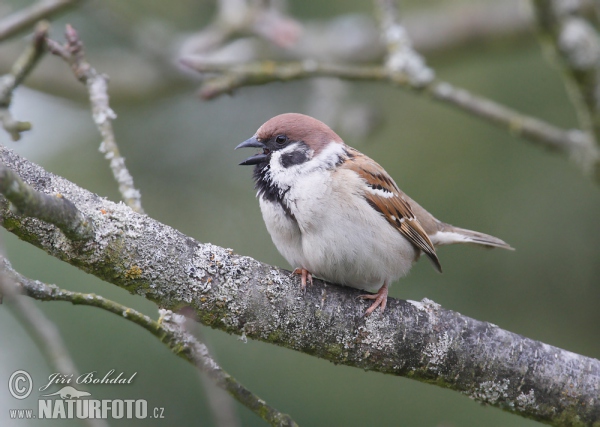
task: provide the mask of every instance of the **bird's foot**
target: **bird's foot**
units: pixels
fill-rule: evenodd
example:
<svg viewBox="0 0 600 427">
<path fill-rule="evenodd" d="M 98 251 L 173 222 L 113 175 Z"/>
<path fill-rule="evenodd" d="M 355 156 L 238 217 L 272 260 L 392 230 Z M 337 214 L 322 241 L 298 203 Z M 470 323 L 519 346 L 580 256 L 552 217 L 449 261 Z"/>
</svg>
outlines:
<svg viewBox="0 0 600 427">
<path fill-rule="evenodd" d="M 367 310 L 363 316 L 368 316 L 379 306 L 382 314 L 385 309 L 387 303 L 388 289 L 387 283 L 384 284 L 379 290 L 376 294 L 369 294 L 361 295 L 357 298 L 375 300 L 371 306 Z"/>
<path fill-rule="evenodd" d="M 313 284 L 313 280 L 312 275 L 309 271 L 303 268 L 295 268 L 292 274 L 297 274 L 301 275 L 301 288 L 304 292 L 306 289 L 307 282 L 311 285 Z"/>
</svg>

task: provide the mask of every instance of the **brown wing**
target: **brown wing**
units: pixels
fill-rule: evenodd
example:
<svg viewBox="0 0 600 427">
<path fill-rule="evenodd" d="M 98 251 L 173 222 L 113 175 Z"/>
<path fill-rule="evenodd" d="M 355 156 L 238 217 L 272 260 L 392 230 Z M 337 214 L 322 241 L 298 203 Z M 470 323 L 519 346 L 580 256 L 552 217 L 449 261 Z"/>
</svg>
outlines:
<svg viewBox="0 0 600 427">
<path fill-rule="evenodd" d="M 404 198 L 402 193 L 383 168 L 371 159 L 351 147 L 347 147 L 348 158 L 340 167 L 349 169 L 355 172 L 366 181 L 367 188 L 364 193 L 364 197 L 371 207 L 384 216 L 389 223 L 419 249 L 427 255 L 437 270 L 441 272 L 442 268 L 432 243 L 419 221 L 415 216 L 408 201 Z"/>
</svg>

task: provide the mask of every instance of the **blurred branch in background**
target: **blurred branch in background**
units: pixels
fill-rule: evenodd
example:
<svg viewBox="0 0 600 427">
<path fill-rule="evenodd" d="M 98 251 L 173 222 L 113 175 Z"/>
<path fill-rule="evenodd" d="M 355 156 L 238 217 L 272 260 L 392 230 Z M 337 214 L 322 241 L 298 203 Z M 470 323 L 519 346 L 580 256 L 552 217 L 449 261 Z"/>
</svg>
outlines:
<svg viewBox="0 0 600 427">
<path fill-rule="evenodd" d="M 584 1 L 578 0 L 533 0 L 538 26 L 542 41 L 552 52 L 554 58 L 559 64 L 573 103 L 577 110 L 580 122 L 583 129 L 595 138 L 596 147 L 600 147 L 600 36 L 594 27 L 583 14 Z M 600 159 L 592 165 L 597 179 L 600 180 Z"/>
<path fill-rule="evenodd" d="M 40 22 L 36 27 L 32 42 L 28 46 L 24 52 L 19 57 L 12 67 L 10 73 L 5 75 L 0 78 L 0 120 L 5 130 L 10 134 L 14 142 L 21 138 L 20 133 L 31 129 L 31 124 L 28 122 L 22 122 L 14 119 L 9 109 L 11 104 L 13 91 L 18 87 L 29 74 L 44 54 L 46 48 L 45 41 L 50 25 L 46 22 Z"/>
<path fill-rule="evenodd" d="M 218 9 L 211 23 L 196 33 L 186 34 L 159 22 L 149 23 L 140 19 L 112 14 L 105 3 L 89 4 L 82 2 L 81 12 L 112 34 L 119 34 L 123 40 L 119 49 L 97 49 L 94 54 L 94 62 L 97 68 L 105 70 L 111 77 L 112 97 L 122 100 L 144 100 L 165 92 L 167 88 L 189 81 L 194 77 L 176 72 L 177 57 L 198 56 L 206 60 L 225 62 L 248 61 L 270 58 L 287 59 L 326 59 L 345 62 L 380 62 L 385 52 L 375 21 L 370 16 L 353 14 L 343 15 L 327 21 L 300 22 L 281 11 L 281 7 L 266 8 L 259 2 L 253 2 L 226 0 L 218 3 Z M 519 0 L 508 0 L 503 2 L 472 4 L 443 4 L 423 10 L 407 13 L 403 18 L 403 23 L 417 50 L 428 53 L 452 50 L 471 44 L 485 43 L 501 38 L 519 38 L 530 33 L 531 13 Z M 74 83 L 51 62 L 45 62 L 30 80 L 32 87 L 64 96 L 77 97 L 79 93 Z M 0 59 L 0 70 L 10 67 L 6 59 L 17 54 L 16 46 L 4 46 Z M 255 28 L 258 22 L 276 22 L 275 26 Z M 240 12 L 252 12 L 250 17 L 240 17 Z M 78 4 L 74 1 L 39 2 Z M 285 37 L 274 33 L 275 28 L 281 31 Z"/>
<path fill-rule="evenodd" d="M 290 272 L 235 254 L 231 250 L 200 242 L 127 207 L 95 196 L 63 178 L 51 174 L 1 146 L 0 158 L 39 192 L 57 189 L 93 220 L 96 231 L 95 244 L 84 248 L 76 245 L 55 245 L 53 231 L 39 222 L 29 221 L 12 213 L 4 202 L 0 207 L 3 226 L 20 238 L 39 247 L 48 253 L 104 280 L 152 300 L 165 309 L 176 310 L 191 306 L 199 321 L 213 328 L 282 346 L 341 364 L 387 374 L 403 376 L 459 391 L 478 401 L 557 426 L 575 424 L 591 426 L 600 419 L 600 399 L 598 395 L 600 380 L 600 361 L 538 342 L 442 308 L 432 301 L 412 302 L 389 298 L 386 313 L 363 317 L 364 303 L 356 298 L 360 291 L 315 280 L 315 285 L 302 292 L 296 279 Z M 113 310 L 122 316 L 123 306 Z"/>
<path fill-rule="evenodd" d="M 206 77 L 200 93 L 204 99 L 210 99 L 244 86 L 264 84 L 275 81 L 285 81 L 322 76 L 336 77 L 351 80 L 381 81 L 409 89 L 496 124 L 525 139 L 564 153 L 576 162 L 585 174 L 600 170 L 600 151 L 589 134 L 579 130 L 564 130 L 536 118 L 527 116 L 493 101 L 470 93 L 464 89 L 456 88 L 451 84 L 435 79 L 435 74 L 425 63 L 424 59 L 415 51 L 404 27 L 399 24 L 396 3 L 391 0 L 375 0 L 376 11 L 380 21 L 382 39 L 387 48 L 387 55 L 384 66 L 365 66 L 353 64 L 341 64 L 330 61 L 307 60 L 296 62 L 282 62 L 266 61 L 243 63 L 217 63 L 198 56 L 183 56 L 181 63 L 201 73 Z M 588 89 L 595 94 L 600 92 L 595 81 L 588 83 Z M 596 173 L 596 181 L 600 183 L 600 173 Z M 600 52 L 600 42 L 596 40 L 599 56 Z"/>
<path fill-rule="evenodd" d="M 411 84 L 411 78 L 403 72 L 389 71 L 386 67 L 380 66 L 342 65 L 312 61 L 277 63 L 271 61 L 255 62 L 245 64 L 221 65 L 198 63 L 190 58 L 182 59 L 182 63 L 208 76 L 218 74 L 205 80 L 200 93 L 203 98 L 211 99 L 244 86 L 267 84 L 276 81 L 288 81 L 300 79 L 327 76 L 350 80 L 379 81 L 415 91 L 415 93 L 427 96 L 497 125 L 518 136 L 547 148 L 562 152 L 577 160 L 584 171 L 597 162 L 599 154 L 592 141 L 584 132 L 577 130 L 564 130 L 536 118 L 528 116 L 490 100 L 473 94 L 464 89 L 457 88 L 446 82 L 435 80 L 424 86 Z"/>
<path fill-rule="evenodd" d="M 281 9 L 281 2 L 273 1 L 223 0 L 217 0 L 217 11 L 212 22 L 199 32 L 185 37 L 180 47 L 181 52 L 188 52 L 196 54 L 213 53 L 224 46 L 228 42 L 241 36 L 255 35 L 270 44 L 282 48 L 287 48 L 296 44 L 302 32 L 302 25 L 295 19 L 284 13 Z"/>
<path fill-rule="evenodd" d="M 9 280 L 3 282 L 4 287 L 12 286 L 11 293 L 21 293 L 41 301 L 65 301 L 77 305 L 84 305 L 97 307 L 126 319 L 144 328 L 156 337 L 176 354 L 191 363 L 211 378 L 218 386 L 223 388 L 242 404 L 273 426 L 294 426 L 298 425 L 287 414 L 283 414 L 270 406 L 239 383 L 219 366 L 209 353 L 207 347 L 191 334 L 184 329 L 185 317 L 167 310 L 159 310 L 161 318 L 157 321 L 135 310 L 94 294 L 87 294 L 65 290 L 53 285 L 48 285 L 36 280 L 32 280 L 15 271 L 5 259 L 0 259 L 0 273 Z M 64 360 L 64 348 L 58 372 L 64 373 L 71 372 L 75 369 L 68 361 Z M 42 317 L 34 320 L 37 328 L 49 327 Z M 53 356 L 56 357 L 57 348 L 52 348 Z M 19 303 L 27 304 L 20 300 Z M 14 296 L 15 301 L 19 298 Z"/>
<path fill-rule="evenodd" d="M 199 370 L 199 378 L 205 393 L 208 405 L 210 406 L 212 417 L 217 427 L 241 427 L 242 425 L 237 413 L 235 406 L 235 402 L 231 395 L 225 389 L 220 387 L 207 375 Z M 194 335 L 200 342 L 204 341 L 200 330 L 196 330 Z M 185 326 L 188 328 L 191 321 L 186 320 Z M 190 334 L 193 333 L 187 329 Z"/>
<path fill-rule="evenodd" d="M 28 31 L 39 21 L 53 16 L 80 2 L 80 0 L 42 0 L 40 1 L 0 19 L 0 41 L 2 41 L 24 31 Z"/>
<path fill-rule="evenodd" d="M 125 160 L 121 155 L 116 142 L 112 125 L 112 120 L 116 119 L 116 115 L 109 105 L 109 98 L 107 88 L 108 77 L 97 72 L 85 59 L 83 45 L 76 31 L 68 24 L 65 33 L 67 43 L 63 46 L 51 39 L 47 39 L 48 49 L 54 54 L 62 58 L 70 65 L 75 77 L 87 87 L 92 108 L 92 117 L 103 139 L 99 150 L 105 154 L 105 158 L 109 160 L 113 176 L 119 185 L 119 190 L 125 203 L 137 212 L 144 213 L 141 203 L 141 195 L 134 185 L 133 178 L 126 167 Z"/>
<path fill-rule="evenodd" d="M 15 272 L 8 261 L 0 255 L 0 293 L 6 297 L 6 306 L 10 308 L 33 339 L 53 371 L 68 377 L 77 378 L 79 373 L 58 328 L 31 299 L 23 298 L 17 288 L 22 276 Z M 91 427 L 109 427 L 108 423 L 103 419 L 85 418 L 82 422 Z M 79 388 L 86 391 L 88 386 L 80 383 Z"/>
<path fill-rule="evenodd" d="M 401 75 L 403 80 L 405 77 L 407 81 L 413 88 L 420 88 L 432 83 L 435 77 L 434 71 L 426 65 L 424 58 L 413 49 L 412 42 L 403 26 L 399 22 L 399 15 L 397 6 L 395 0 L 375 0 L 374 2 L 377 16 L 380 26 L 381 37 L 386 46 L 387 53 L 384 64 L 390 75 Z"/>
</svg>

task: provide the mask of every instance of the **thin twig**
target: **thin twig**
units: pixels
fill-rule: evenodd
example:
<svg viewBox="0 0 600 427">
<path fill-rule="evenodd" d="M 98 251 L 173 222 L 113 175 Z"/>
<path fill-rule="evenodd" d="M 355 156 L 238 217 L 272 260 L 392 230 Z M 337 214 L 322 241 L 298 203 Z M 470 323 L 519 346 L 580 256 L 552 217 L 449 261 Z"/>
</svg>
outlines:
<svg viewBox="0 0 600 427">
<path fill-rule="evenodd" d="M 81 0 L 42 0 L 32 5 L 22 9 L 0 20 L 0 42 L 20 32 L 28 29 L 38 21 L 50 17 L 79 2 Z"/>
<path fill-rule="evenodd" d="M 565 130 L 536 118 L 526 115 L 488 99 L 475 95 L 464 89 L 458 88 L 446 82 L 436 80 L 423 87 L 419 86 L 415 87 L 405 73 L 391 72 L 382 66 L 341 65 L 311 61 L 278 63 L 267 61 L 233 65 L 221 65 L 196 62 L 189 58 L 181 61 L 185 65 L 202 73 L 218 74 L 206 79 L 200 93 L 204 99 L 211 99 L 244 86 L 259 85 L 277 81 L 288 81 L 323 76 L 336 77 L 348 80 L 375 81 L 385 82 L 429 96 L 436 100 L 458 108 L 467 113 L 487 120 L 507 130 L 512 134 L 551 149 L 560 151 L 579 161 L 581 168 L 587 173 L 598 160 L 600 154 L 587 134 L 578 130 Z"/>
<path fill-rule="evenodd" d="M 234 400 L 230 394 L 223 388 L 219 386 L 209 377 L 200 370 L 198 375 L 204 391 L 210 411 L 216 427 L 240 427 L 241 423 L 236 410 L 236 405 Z M 188 318 L 184 324 L 186 331 L 193 335 L 201 342 L 205 341 L 201 328 L 193 328 L 192 320 Z"/>
<path fill-rule="evenodd" d="M 201 89 L 200 95 L 205 99 L 211 99 L 244 86 L 264 84 L 275 81 L 285 81 L 323 76 L 335 77 L 352 80 L 384 81 L 411 90 L 452 106 L 477 117 L 487 120 L 507 130 L 513 134 L 551 149 L 561 151 L 574 160 L 586 175 L 592 175 L 600 183 L 600 149 L 590 134 L 579 130 L 564 130 L 536 118 L 528 116 L 488 99 L 473 94 L 464 89 L 457 88 L 446 82 L 435 79 L 433 71 L 426 65 L 424 60 L 412 47 L 412 43 L 403 27 L 398 23 L 398 12 L 394 0 L 374 0 L 380 23 L 382 37 L 388 53 L 384 66 L 341 65 L 310 60 L 278 63 L 271 61 L 267 61 L 238 64 L 220 64 L 210 63 L 197 58 L 187 57 L 180 60 L 183 64 L 202 73 L 209 74 Z M 600 107 L 598 111 L 598 130 L 600 133 Z M 600 91 L 595 90 L 596 97 Z M 596 108 L 600 102 L 595 102 Z M 600 73 L 595 73 L 596 78 Z"/>
<path fill-rule="evenodd" d="M 141 203 L 141 195 L 134 185 L 133 179 L 125 164 L 125 160 L 121 155 L 113 132 L 112 120 L 116 119 L 116 115 L 109 105 L 109 98 L 107 88 L 108 77 L 98 72 L 85 60 L 83 44 L 73 27 L 67 24 L 65 33 L 66 39 L 66 44 L 62 45 L 52 39 L 47 39 L 48 48 L 54 54 L 62 58 L 70 65 L 75 77 L 87 86 L 92 109 L 93 119 L 103 139 L 99 149 L 110 162 L 110 166 L 114 177 L 118 184 L 121 195 L 126 204 L 136 212 L 144 213 Z"/>
<path fill-rule="evenodd" d="M 398 10 L 395 0 L 375 0 L 376 14 L 380 23 L 380 29 L 383 41 L 387 50 L 387 56 L 385 62 L 385 67 L 392 73 L 402 73 L 407 76 L 410 84 L 414 87 L 422 87 L 432 82 L 435 77 L 433 70 L 426 65 L 424 58 L 415 51 L 405 29 L 399 22 Z"/>
<path fill-rule="evenodd" d="M 145 315 L 135 310 L 95 294 L 88 294 L 70 291 L 35 280 L 30 279 L 13 270 L 9 266 L 0 264 L 0 267 L 10 274 L 19 286 L 21 292 L 35 299 L 42 301 L 66 301 L 76 305 L 84 305 L 96 307 L 108 311 L 139 325 L 156 337 L 176 354 L 191 363 L 211 378 L 218 386 L 223 388 L 237 400 L 267 422 L 275 426 L 297 426 L 289 415 L 279 412 L 242 385 L 219 366 L 211 356 L 206 346 L 184 329 L 185 317 L 168 310 L 160 310 L 160 318 L 157 322 Z"/>
<path fill-rule="evenodd" d="M 0 256 L 0 290 L 7 300 L 7 306 L 14 312 L 36 343 L 48 362 L 55 372 L 65 375 L 71 375 L 76 378 L 79 374 L 77 369 L 58 328 L 31 299 L 17 295 L 16 280 L 19 276 L 5 258 Z M 91 427 L 108 427 L 108 423 L 103 419 L 85 418 L 82 422 Z M 86 391 L 87 385 L 81 384 L 78 388 Z"/>
<path fill-rule="evenodd" d="M 533 0 L 539 31 L 545 44 L 553 53 L 562 70 L 573 103 L 577 110 L 581 126 L 594 137 L 596 145 L 600 148 L 600 36 L 592 24 L 583 16 L 582 5 L 580 1 L 548 0 Z M 597 158 L 594 165 L 596 176 L 600 181 L 600 162 Z"/>
<path fill-rule="evenodd" d="M 46 21 L 41 21 L 36 27 L 33 39 L 26 49 L 17 60 L 12 67 L 10 72 L 0 78 L 0 120 L 4 129 L 9 133 L 14 141 L 20 140 L 21 133 L 31 129 L 31 124 L 27 122 L 16 121 L 12 116 L 9 109 L 12 99 L 13 92 L 23 81 L 29 74 L 45 52 L 45 39 L 48 33 L 49 25 Z"/>
<path fill-rule="evenodd" d="M 93 235 L 93 228 L 91 220 L 87 218 L 68 200 L 59 194 L 53 196 L 36 191 L 21 180 L 19 176 L 5 165 L 0 162 L 0 191 L 13 205 L 19 212 L 29 217 L 37 218 L 55 225 L 71 240 L 89 240 Z"/>
</svg>

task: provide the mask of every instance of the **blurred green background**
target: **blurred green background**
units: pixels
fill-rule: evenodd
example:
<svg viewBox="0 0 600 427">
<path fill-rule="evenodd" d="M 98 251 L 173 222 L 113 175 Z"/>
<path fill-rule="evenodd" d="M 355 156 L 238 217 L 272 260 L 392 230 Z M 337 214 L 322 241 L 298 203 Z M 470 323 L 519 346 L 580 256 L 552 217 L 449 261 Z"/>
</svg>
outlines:
<svg viewBox="0 0 600 427">
<path fill-rule="evenodd" d="M 507 132 L 409 92 L 374 83 L 350 83 L 346 103 L 371 107 L 378 118 L 376 129 L 367 135 L 340 134 L 347 142 L 380 162 L 405 191 L 443 221 L 499 236 L 516 248 L 516 252 L 478 250 L 471 247 L 447 247 L 438 251 L 445 273 L 438 275 L 426 261 L 417 264 L 410 276 L 391 286 L 391 296 L 404 299 L 430 298 L 444 307 L 543 342 L 591 357 L 600 357 L 600 221 L 600 189 L 564 158 L 514 138 Z M 111 93 L 118 118 L 114 123 L 117 140 L 149 215 L 199 240 L 223 246 L 270 264 L 290 268 L 272 244 L 261 217 L 249 168 L 236 166 L 246 155 L 232 150 L 271 116 L 288 111 L 308 113 L 315 82 L 304 81 L 247 88 L 209 102 L 198 100 L 195 82 L 183 79 L 151 97 L 133 100 Z M 290 414 L 300 425 L 527 426 L 536 423 L 474 402 L 459 393 L 405 379 L 348 368 L 260 342 L 243 342 L 236 337 L 201 326 L 197 327 L 223 368 L 277 409 Z M 58 325 L 80 371 L 138 373 L 133 385 L 89 387 L 96 399 L 147 399 L 149 406 L 164 407 L 164 420 L 111 420 L 110 425 L 153 426 L 215 425 L 199 375 L 191 365 L 170 353 L 160 342 L 138 326 L 98 309 L 54 302 L 37 304 Z M 557 71 L 544 59 L 533 33 L 521 37 L 474 44 L 426 57 L 438 77 L 562 127 L 577 127 L 577 120 Z M 32 121 L 35 128 L 16 144 L 0 131 L 0 142 L 51 171 L 111 200 L 119 200 L 116 183 L 98 149 L 100 138 L 92 122 L 83 86 L 65 98 L 50 87 L 20 88 L 14 96 L 13 111 L 17 118 Z M 64 22 L 74 23 L 88 46 L 88 59 L 93 64 L 97 50 L 117 47 L 123 40 L 95 22 L 94 7 L 101 6 L 132 25 L 142 18 L 159 19 L 182 31 L 196 31 L 208 22 L 215 6 L 209 1 L 119 1 L 89 3 L 53 21 L 53 36 L 59 39 Z M 37 396 L 19 402 L 11 398 L 5 385 L 12 371 L 27 369 L 37 387 L 53 372 L 6 302 L 0 309 L 0 426 L 82 425 L 81 421 L 8 421 L 7 409 L 37 406 Z M 157 306 L 59 261 L 1 229 L 2 245 L 14 267 L 26 276 L 73 290 L 98 293 L 157 318 Z M 300 19 L 328 19 L 342 13 L 371 13 L 371 3 L 309 0 L 290 2 L 290 12 Z M 261 426 L 265 423 L 242 406 L 234 404 L 242 426 Z M 68 67 L 49 55 L 43 62 L 57 62 L 56 69 L 69 75 Z M 411 12 L 422 3 L 407 2 Z M 21 48 L 27 43 L 21 39 L 11 42 Z M 27 2 L 13 1 L 15 9 Z"/>
</svg>

